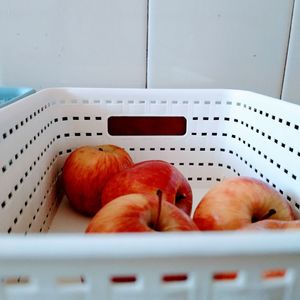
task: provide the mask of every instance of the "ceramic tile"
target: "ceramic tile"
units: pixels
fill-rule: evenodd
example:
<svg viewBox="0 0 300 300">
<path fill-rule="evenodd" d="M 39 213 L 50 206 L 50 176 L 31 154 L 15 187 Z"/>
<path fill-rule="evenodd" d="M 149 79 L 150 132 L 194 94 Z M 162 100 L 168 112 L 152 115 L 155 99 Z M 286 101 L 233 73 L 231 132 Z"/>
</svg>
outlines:
<svg viewBox="0 0 300 300">
<path fill-rule="evenodd" d="M 296 0 L 295 5 L 292 24 L 289 48 L 285 75 L 282 98 L 287 101 L 293 102 L 299 104 L 300 104 L 300 1 Z"/>
<path fill-rule="evenodd" d="M 24 1 L 8 0 L 1 1 L 0 12 L 0 34 L 1 38 L 0 51 L 0 85 L 11 86 L 28 86 L 38 89 L 51 86 L 124 87 L 145 87 L 146 60 L 147 0 L 115 0 L 111 1 L 99 0 L 82 1 L 78 0 L 30 0 Z"/>
<path fill-rule="evenodd" d="M 280 96 L 284 71 L 293 1 L 289 0 L 276 1 L 272 0 L 225 0 L 150 0 L 149 11 L 149 41 L 148 64 L 148 86 L 155 88 L 167 87 L 172 88 L 228 88 L 249 90 L 276 97 Z"/>
</svg>

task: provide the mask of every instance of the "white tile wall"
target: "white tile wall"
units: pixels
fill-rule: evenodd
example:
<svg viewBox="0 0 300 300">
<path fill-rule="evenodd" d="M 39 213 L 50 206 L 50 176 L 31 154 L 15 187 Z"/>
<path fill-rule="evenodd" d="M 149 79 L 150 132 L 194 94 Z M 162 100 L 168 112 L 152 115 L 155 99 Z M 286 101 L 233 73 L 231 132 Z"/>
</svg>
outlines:
<svg viewBox="0 0 300 300">
<path fill-rule="evenodd" d="M 292 0 L 198 0 L 150 0 L 149 22 L 149 55 L 148 86 L 158 88 L 166 87 L 179 88 L 231 88 L 251 90 L 279 98 L 281 91 L 293 3 Z"/>
<path fill-rule="evenodd" d="M 279 98 L 282 94 L 285 100 L 300 103 L 300 0 L 91 0 L 87 1 L 81 0 L 0 0 L 0 86 L 29 86 L 37 89 L 56 86 L 118 87 L 183 88 L 230 88 L 251 90 Z M 295 1 L 295 6 L 288 58 L 286 61 L 293 5 Z M 284 87 L 283 78 L 285 73 Z"/>
<path fill-rule="evenodd" d="M 1 0 L 0 11 L 0 85 L 11 86 L 29 86 L 38 89 L 51 86 L 92 86 L 115 87 L 145 87 L 146 59 L 147 0 L 91 0 L 87 1 L 79 0 L 28 0 L 24 1 L 14 0 Z"/>
<path fill-rule="evenodd" d="M 288 58 L 286 68 L 285 78 L 283 88 L 283 93 L 282 97 L 284 100 L 300 104 L 300 0 L 296 0 L 295 3 L 290 41 L 288 54 Z"/>
</svg>

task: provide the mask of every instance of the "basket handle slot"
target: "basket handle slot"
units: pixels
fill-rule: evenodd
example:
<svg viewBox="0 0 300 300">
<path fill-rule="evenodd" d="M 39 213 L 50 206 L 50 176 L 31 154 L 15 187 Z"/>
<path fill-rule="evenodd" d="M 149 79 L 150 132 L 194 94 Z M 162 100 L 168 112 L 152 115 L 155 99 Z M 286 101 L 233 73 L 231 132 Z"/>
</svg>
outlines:
<svg viewBox="0 0 300 300">
<path fill-rule="evenodd" d="M 179 136 L 186 134 L 187 122 L 186 118 L 182 116 L 112 116 L 108 118 L 107 124 L 108 128 L 108 133 L 113 136 L 160 136 L 164 135 Z"/>
</svg>

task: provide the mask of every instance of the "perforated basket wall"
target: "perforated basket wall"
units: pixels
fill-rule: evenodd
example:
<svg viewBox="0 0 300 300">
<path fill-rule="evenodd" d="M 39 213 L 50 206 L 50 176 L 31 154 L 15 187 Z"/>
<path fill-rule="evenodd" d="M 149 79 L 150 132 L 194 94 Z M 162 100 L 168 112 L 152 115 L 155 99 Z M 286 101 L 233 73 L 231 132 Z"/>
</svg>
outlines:
<svg viewBox="0 0 300 300">
<path fill-rule="evenodd" d="M 159 248 L 162 238 L 146 237 L 142 246 L 139 236 L 91 239 L 80 233 L 63 237 L 49 234 L 31 235 L 27 233 L 47 233 L 58 209 L 62 196 L 59 187 L 59 175 L 65 159 L 70 152 L 80 145 L 112 143 L 124 147 L 136 162 L 148 159 L 162 159 L 170 162 L 180 169 L 189 181 L 196 195 L 200 195 L 213 184 L 227 177 L 245 175 L 259 178 L 269 183 L 284 196 L 298 216 L 300 199 L 299 181 L 300 157 L 300 110 L 298 106 L 250 92 L 223 90 L 161 90 L 79 89 L 50 89 L 39 92 L 0 110 L 0 190 L 0 229 L 3 233 L 0 239 L 0 275 L 3 279 L 0 291 L 0 299 L 33 299 L 48 296 L 52 299 L 98 299 L 99 295 L 106 299 L 255 299 L 292 299 L 298 292 L 300 258 L 296 241 L 300 241 L 297 233 L 280 235 L 268 234 L 259 240 L 262 248 L 249 244 L 245 252 L 245 241 L 255 243 L 258 237 L 249 233 L 234 237 L 234 233 L 198 236 L 189 234 L 165 236 L 167 250 L 160 252 L 149 247 L 152 242 Z M 108 118 L 120 116 L 140 116 L 182 117 L 186 122 L 185 132 L 178 135 L 109 135 Z M 279 279 L 268 281 L 262 280 L 261 273 L 265 270 L 279 267 L 292 270 Z M 229 282 L 214 283 L 213 273 L 228 270 L 239 271 L 242 275 Z M 135 275 L 132 281 L 121 284 L 108 280 L 115 274 Z M 161 280 L 162 275 L 184 273 L 180 280 L 168 282 Z M 179 243 L 172 244 L 173 239 L 178 240 L 179 236 L 192 247 L 200 251 L 195 253 Z M 87 245 L 94 245 L 99 251 L 99 256 L 93 252 L 91 257 Z M 123 241 L 123 245 L 114 250 L 115 240 Z M 135 244 L 134 256 L 127 246 Z M 49 244 L 49 240 L 56 247 L 54 251 Z M 74 244 L 75 240 L 79 243 L 77 248 Z M 201 199 L 195 198 L 195 204 Z M 218 240 L 225 244 L 219 245 Z"/>
</svg>

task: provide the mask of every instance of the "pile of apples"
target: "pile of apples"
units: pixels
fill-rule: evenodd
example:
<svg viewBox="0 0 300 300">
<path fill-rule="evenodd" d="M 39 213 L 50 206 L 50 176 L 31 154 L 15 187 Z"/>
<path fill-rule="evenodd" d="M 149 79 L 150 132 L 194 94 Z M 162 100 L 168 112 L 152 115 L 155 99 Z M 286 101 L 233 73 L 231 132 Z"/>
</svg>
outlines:
<svg viewBox="0 0 300 300">
<path fill-rule="evenodd" d="M 116 145 L 107 144 L 96 146 L 85 146 L 75 149 L 67 158 L 63 167 L 62 180 L 65 193 L 72 208 L 78 212 L 91 218 L 85 233 L 141 232 L 190 231 L 225 230 L 244 230 L 285 229 L 300 228 L 300 220 L 296 220 L 291 208 L 283 196 L 265 182 L 251 177 L 233 177 L 218 183 L 207 192 L 196 207 L 192 216 L 193 197 L 191 187 L 184 175 L 176 168 L 168 162 L 161 160 L 148 160 L 135 163 L 125 149 Z"/>
</svg>

